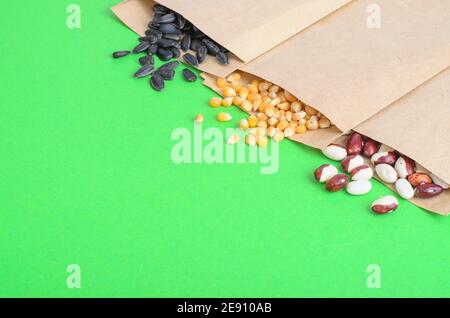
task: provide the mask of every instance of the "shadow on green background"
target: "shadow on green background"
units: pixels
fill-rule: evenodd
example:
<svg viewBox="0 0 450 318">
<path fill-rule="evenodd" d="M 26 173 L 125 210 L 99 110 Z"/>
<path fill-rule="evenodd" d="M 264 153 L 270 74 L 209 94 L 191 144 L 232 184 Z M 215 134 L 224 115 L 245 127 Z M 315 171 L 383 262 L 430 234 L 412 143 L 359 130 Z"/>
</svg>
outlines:
<svg viewBox="0 0 450 318">
<path fill-rule="evenodd" d="M 345 193 L 330 194 L 312 180 L 312 171 L 326 161 L 318 151 L 288 141 L 280 145 L 280 169 L 277 174 L 261 176 L 258 165 L 216 164 L 173 164 L 170 155 L 174 142 L 169 138 L 176 127 L 193 128 L 192 119 L 196 113 L 205 114 L 205 127 L 234 127 L 244 114 L 233 108 L 234 121 L 226 125 L 215 122 L 216 111 L 206 105 L 213 93 L 199 83 L 189 84 L 182 80 L 180 72 L 163 94 L 149 89 L 148 80 L 136 80 L 131 76 L 139 66 L 135 57 L 113 60 L 110 56 L 113 51 L 133 48 L 137 36 L 121 24 L 108 9 L 119 0 L 96 1 L 80 0 L 82 29 L 67 29 L 66 22 L 68 1 L 51 0 L 22 2 L 3 0 L 0 4 L 3 34 L 0 51 L 1 90 L 0 137 L 1 164 L 0 201 L 0 296 L 132 297 L 391 297 L 449 296 L 450 261 L 449 220 L 423 211 L 404 200 L 395 214 L 384 216 L 373 215 L 368 208 L 373 199 L 390 192 L 378 183 L 366 197 L 351 197 Z M 81 269 L 81 289 L 69 289 L 66 285 L 68 264 L 78 264 Z M 381 289 L 368 289 L 366 268 L 377 263 L 381 269 Z"/>
</svg>

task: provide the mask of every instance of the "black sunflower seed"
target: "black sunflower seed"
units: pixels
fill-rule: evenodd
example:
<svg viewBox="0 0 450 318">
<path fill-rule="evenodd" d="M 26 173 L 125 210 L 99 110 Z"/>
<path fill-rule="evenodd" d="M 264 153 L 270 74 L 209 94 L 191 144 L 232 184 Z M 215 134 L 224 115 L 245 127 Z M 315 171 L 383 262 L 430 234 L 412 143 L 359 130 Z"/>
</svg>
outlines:
<svg viewBox="0 0 450 318">
<path fill-rule="evenodd" d="M 153 7 L 153 12 L 154 10 L 155 14 L 166 14 L 170 12 L 170 11 L 171 10 L 166 7 L 162 5 L 158 4 L 157 4 Z"/>
<path fill-rule="evenodd" d="M 187 20 L 186 19 L 185 27 L 184 25 L 183 31 L 188 32 L 190 32 L 191 31 L 193 26 L 191 22 Z"/>
<path fill-rule="evenodd" d="M 145 77 L 152 74 L 154 71 L 154 66 L 151 64 L 147 64 L 143 66 L 133 75 L 137 78 L 140 78 Z"/>
<path fill-rule="evenodd" d="M 207 36 L 204 33 L 198 30 L 199 31 L 193 31 L 195 32 L 191 33 L 192 39 L 197 39 L 201 40 L 205 38 Z"/>
<path fill-rule="evenodd" d="M 227 65 L 225 64 L 229 64 L 229 60 L 228 55 L 224 52 L 219 52 L 216 56 L 217 60 L 222 64 Z"/>
<path fill-rule="evenodd" d="M 156 74 L 151 77 L 150 82 L 151 86 L 157 91 L 162 91 L 164 88 L 165 87 L 164 80 L 161 75 L 157 74 Z"/>
<path fill-rule="evenodd" d="M 153 44 L 149 47 L 148 52 L 149 55 L 153 54 L 156 54 L 158 50 L 158 46 L 157 44 Z"/>
<path fill-rule="evenodd" d="M 190 53 L 187 53 L 183 55 L 183 59 L 190 65 L 196 67 L 199 65 L 198 61 L 196 57 Z"/>
<path fill-rule="evenodd" d="M 197 79 L 197 77 L 195 73 L 194 73 L 190 70 L 186 68 L 182 71 L 184 78 L 189 82 L 195 82 Z"/>
<path fill-rule="evenodd" d="M 157 29 L 151 28 L 152 29 L 148 29 L 145 33 L 146 36 L 153 36 L 157 38 L 158 39 L 162 38 L 163 34 L 162 32 Z"/>
<path fill-rule="evenodd" d="M 165 33 L 164 38 L 167 39 L 179 42 L 181 40 L 182 36 L 181 34 L 166 34 Z"/>
<path fill-rule="evenodd" d="M 119 58 L 129 55 L 132 52 L 128 51 L 118 51 L 116 52 L 115 52 L 112 54 L 114 59 L 115 57 L 116 59 Z"/>
<path fill-rule="evenodd" d="M 186 34 L 183 38 L 181 42 L 181 48 L 184 52 L 188 51 L 191 46 L 191 38 L 189 34 Z"/>
<path fill-rule="evenodd" d="M 157 69 L 157 73 L 158 71 L 167 70 L 172 70 L 176 69 L 179 65 L 180 63 L 177 61 L 172 61 L 167 63 L 166 63 L 162 65 L 162 66 Z"/>
<path fill-rule="evenodd" d="M 179 49 L 175 47 L 171 47 L 170 50 L 172 52 L 173 56 L 173 58 L 179 58 L 181 55 L 181 53 Z"/>
<path fill-rule="evenodd" d="M 159 39 L 157 43 L 159 47 L 166 48 L 174 47 L 178 48 L 180 47 L 180 43 L 177 41 L 172 40 L 164 38 L 160 39 Z"/>
<path fill-rule="evenodd" d="M 180 30 L 185 28 L 186 20 L 182 15 L 178 14 L 177 13 L 177 17 L 176 15 L 177 20 L 176 24 Z"/>
<path fill-rule="evenodd" d="M 162 61 L 167 61 L 173 58 L 173 54 L 170 50 L 162 48 L 158 48 L 157 55 Z"/>
<path fill-rule="evenodd" d="M 164 80 L 169 80 L 167 81 L 173 80 L 173 79 L 175 75 L 175 70 L 163 69 L 164 70 L 159 70 L 155 72 L 155 75 L 157 75 L 161 76 Z"/>
<path fill-rule="evenodd" d="M 203 63 L 206 58 L 208 50 L 207 50 L 206 46 L 202 46 L 198 48 L 196 56 L 199 64 Z"/>
<path fill-rule="evenodd" d="M 160 24 L 169 23 L 175 22 L 176 21 L 176 17 L 174 13 L 170 13 L 154 18 L 154 22 L 155 21 Z"/>
<path fill-rule="evenodd" d="M 160 31 L 164 34 L 181 34 L 181 31 L 173 24 L 162 24 L 159 28 Z"/>
<path fill-rule="evenodd" d="M 197 49 L 203 45 L 201 41 L 197 39 L 191 41 L 191 47 L 190 45 L 191 50 L 195 51 L 199 50 Z"/>
<path fill-rule="evenodd" d="M 215 43 L 208 39 L 203 39 L 202 42 L 207 48 L 209 53 L 213 55 L 217 55 L 220 51 L 220 49 Z"/>
<path fill-rule="evenodd" d="M 143 52 L 149 48 L 150 44 L 151 43 L 146 42 L 142 42 L 136 46 L 133 50 L 133 53 L 139 53 Z"/>
<path fill-rule="evenodd" d="M 152 64 L 154 65 L 154 59 L 152 55 L 146 55 L 148 56 L 144 56 L 140 58 L 139 57 L 139 62 L 141 65 Z"/>
</svg>

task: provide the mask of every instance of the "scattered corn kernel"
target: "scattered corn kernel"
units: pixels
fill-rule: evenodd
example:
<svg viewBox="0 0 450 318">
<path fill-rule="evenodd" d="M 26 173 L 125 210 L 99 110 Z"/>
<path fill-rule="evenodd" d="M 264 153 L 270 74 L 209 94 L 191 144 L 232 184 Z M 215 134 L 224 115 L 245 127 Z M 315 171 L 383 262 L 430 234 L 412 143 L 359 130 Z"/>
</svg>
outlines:
<svg viewBox="0 0 450 318">
<path fill-rule="evenodd" d="M 305 111 L 308 115 L 312 116 L 317 114 L 317 110 L 312 107 L 308 106 L 305 106 Z"/>
<path fill-rule="evenodd" d="M 255 84 L 252 84 L 248 85 L 248 88 L 251 93 L 253 93 L 258 94 L 259 92 L 258 86 L 254 85 Z"/>
<path fill-rule="evenodd" d="M 247 97 L 247 100 L 251 102 L 254 102 L 255 100 L 262 99 L 260 95 L 256 93 L 250 92 Z"/>
<path fill-rule="evenodd" d="M 288 138 L 294 135 L 295 133 L 295 129 L 292 127 L 288 127 L 284 130 L 284 134 L 286 138 Z"/>
<path fill-rule="evenodd" d="M 250 146 L 256 146 L 257 140 L 256 136 L 254 135 L 247 135 L 246 138 L 246 143 Z"/>
<path fill-rule="evenodd" d="M 195 120 L 195 123 L 199 124 L 203 123 L 204 119 L 204 116 L 201 114 L 197 114 L 195 117 L 194 122 Z"/>
<path fill-rule="evenodd" d="M 258 118 L 257 120 L 256 116 L 250 116 L 248 120 L 249 126 L 251 128 L 255 128 L 257 124 Z"/>
<path fill-rule="evenodd" d="M 242 87 L 238 90 L 238 94 L 241 98 L 246 99 L 249 93 L 249 89 L 246 87 Z"/>
<path fill-rule="evenodd" d="M 222 98 L 217 97 L 213 97 L 210 101 L 210 106 L 216 108 L 221 106 L 222 104 Z"/>
<path fill-rule="evenodd" d="M 323 129 L 328 128 L 331 126 L 331 123 L 329 119 L 325 117 L 321 117 L 319 121 L 319 128 Z"/>
<path fill-rule="evenodd" d="M 227 98 L 228 97 L 235 97 L 237 95 L 235 90 L 231 87 L 225 87 L 222 92 L 223 97 Z"/>
<path fill-rule="evenodd" d="M 267 135 L 270 137 L 274 137 L 275 135 L 278 131 L 274 126 L 270 126 L 267 130 Z"/>
<path fill-rule="evenodd" d="M 277 129 L 281 131 L 285 130 L 289 125 L 289 122 L 286 120 L 284 119 L 280 121 L 277 126 Z"/>
<path fill-rule="evenodd" d="M 239 107 L 240 107 L 242 103 L 245 100 L 239 96 L 235 96 L 233 99 L 233 104 Z"/>
<path fill-rule="evenodd" d="M 232 120 L 232 116 L 228 113 L 224 112 L 220 112 L 217 117 L 219 122 L 227 122 Z"/>
<path fill-rule="evenodd" d="M 274 136 L 273 139 L 273 140 L 277 142 L 282 142 L 280 141 L 284 140 L 285 137 L 283 132 L 281 131 L 277 131 Z"/>
<path fill-rule="evenodd" d="M 240 139 L 239 135 L 237 134 L 232 134 L 234 135 L 230 136 L 227 142 L 229 145 L 233 145 L 239 143 Z"/>
<path fill-rule="evenodd" d="M 289 92 L 286 89 L 284 92 L 285 98 L 286 96 L 287 101 L 292 102 L 290 103 L 297 101 L 297 98 Z"/>
<path fill-rule="evenodd" d="M 222 106 L 227 107 L 228 107 L 232 106 L 233 102 L 233 97 L 229 97 L 224 99 L 223 98 L 222 105 Z"/>
<path fill-rule="evenodd" d="M 319 124 L 317 120 L 313 119 L 310 119 L 306 121 L 306 126 L 308 130 L 315 130 L 319 128 Z"/>
<path fill-rule="evenodd" d="M 228 86 L 228 83 L 225 78 L 218 78 L 216 83 L 218 87 L 223 89 L 224 88 Z"/>
<path fill-rule="evenodd" d="M 298 101 L 293 101 L 295 102 L 291 102 L 291 104 L 290 108 L 292 112 L 296 113 L 301 111 L 302 110 L 302 106 L 300 102 Z"/>
<path fill-rule="evenodd" d="M 249 112 L 253 110 L 253 106 L 252 102 L 251 102 L 248 100 L 243 100 L 242 104 L 241 102 L 241 107 L 244 111 Z"/>
<path fill-rule="evenodd" d="M 239 126 L 241 130 L 245 131 L 249 128 L 249 124 L 247 120 L 248 119 L 243 118 L 245 119 L 241 119 L 239 123 Z"/>
<path fill-rule="evenodd" d="M 306 125 L 302 124 L 304 125 L 301 125 L 297 126 L 297 127 L 295 131 L 298 134 L 303 134 L 307 132 L 307 129 Z"/>
<path fill-rule="evenodd" d="M 227 77 L 226 80 L 231 83 L 231 82 L 240 81 L 241 79 L 241 74 L 239 73 L 233 73 Z"/>
<path fill-rule="evenodd" d="M 258 136 L 257 139 L 257 143 L 259 147 L 263 147 L 261 148 L 267 147 L 268 141 L 267 137 L 265 136 Z"/>
<path fill-rule="evenodd" d="M 268 126 L 268 125 L 267 121 L 263 120 L 259 120 L 257 123 L 257 127 L 263 128 L 267 128 Z"/>
</svg>

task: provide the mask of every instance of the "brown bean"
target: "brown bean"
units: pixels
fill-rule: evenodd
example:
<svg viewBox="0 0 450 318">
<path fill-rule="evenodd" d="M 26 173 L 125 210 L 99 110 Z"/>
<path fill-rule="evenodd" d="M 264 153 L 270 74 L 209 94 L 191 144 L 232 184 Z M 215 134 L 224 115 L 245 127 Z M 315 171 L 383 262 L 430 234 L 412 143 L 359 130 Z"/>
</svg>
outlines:
<svg viewBox="0 0 450 318">
<path fill-rule="evenodd" d="M 363 149 L 363 138 L 360 134 L 356 133 L 353 133 L 348 139 L 346 145 L 346 147 L 348 155 L 356 155 L 360 153 Z"/>
<path fill-rule="evenodd" d="M 436 184 L 421 184 L 416 187 L 415 192 L 415 196 L 419 198 L 432 198 L 442 193 L 444 189 L 440 186 Z"/>
<path fill-rule="evenodd" d="M 422 184 L 432 184 L 433 182 L 431 178 L 427 174 L 423 173 L 416 173 L 409 175 L 407 178 L 413 187 L 416 187 Z"/>
<path fill-rule="evenodd" d="M 347 175 L 343 174 L 338 174 L 334 176 L 326 182 L 326 189 L 331 192 L 335 192 L 339 191 L 344 188 L 345 188 L 349 181 Z"/>
</svg>

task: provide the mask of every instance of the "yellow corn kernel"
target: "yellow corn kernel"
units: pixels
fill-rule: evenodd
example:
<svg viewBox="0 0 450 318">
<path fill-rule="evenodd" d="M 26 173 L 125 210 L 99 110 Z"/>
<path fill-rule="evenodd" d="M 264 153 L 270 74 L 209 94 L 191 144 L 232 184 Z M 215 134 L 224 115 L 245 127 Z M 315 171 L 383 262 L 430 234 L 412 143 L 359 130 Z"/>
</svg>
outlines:
<svg viewBox="0 0 450 318">
<path fill-rule="evenodd" d="M 249 128 L 248 133 L 250 135 L 257 136 L 258 132 L 257 133 L 257 128 Z"/>
<path fill-rule="evenodd" d="M 231 84 L 231 88 L 232 88 L 237 92 L 241 89 L 242 85 L 240 82 L 232 82 Z"/>
<path fill-rule="evenodd" d="M 308 130 L 317 130 L 319 128 L 319 124 L 317 120 L 313 119 L 310 119 L 306 121 L 306 126 Z"/>
<path fill-rule="evenodd" d="M 267 129 L 267 135 L 272 138 L 273 136 L 274 138 L 275 134 L 279 131 L 275 128 L 277 127 L 271 126 Z"/>
<path fill-rule="evenodd" d="M 252 93 L 258 94 L 259 92 L 258 86 L 251 84 L 250 85 L 249 83 L 248 88 L 251 94 Z"/>
<path fill-rule="evenodd" d="M 234 97 L 237 96 L 236 92 L 233 88 L 229 87 L 227 87 L 222 90 L 222 96 L 226 98 L 230 97 Z"/>
<path fill-rule="evenodd" d="M 290 108 L 292 112 L 296 113 L 301 111 L 302 110 L 302 106 L 300 102 L 298 101 L 293 101 L 295 102 L 291 102 Z"/>
<path fill-rule="evenodd" d="M 261 82 L 258 86 L 259 91 L 261 92 L 268 91 L 268 90 L 271 85 L 270 83 L 266 82 Z"/>
<path fill-rule="evenodd" d="M 312 107 L 308 106 L 305 106 L 305 111 L 308 115 L 312 116 L 317 114 L 317 110 Z"/>
<path fill-rule="evenodd" d="M 220 107 L 222 104 L 222 98 L 217 97 L 213 97 L 210 101 L 210 106 L 214 108 Z"/>
<path fill-rule="evenodd" d="M 203 123 L 204 119 L 204 116 L 201 114 L 197 114 L 194 120 L 195 122 L 195 123 L 199 124 Z"/>
<path fill-rule="evenodd" d="M 265 112 L 266 107 L 270 106 L 268 105 L 269 104 L 262 101 L 261 102 L 259 105 L 258 110 L 260 112 Z"/>
<path fill-rule="evenodd" d="M 273 140 L 277 142 L 282 142 L 280 141 L 284 140 L 285 137 L 283 132 L 281 131 L 277 131 L 273 137 Z"/>
<path fill-rule="evenodd" d="M 256 116 L 250 116 L 248 119 L 249 127 L 251 128 L 255 128 L 257 125 L 258 118 L 257 120 Z"/>
<path fill-rule="evenodd" d="M 288 127 L 284 130 L 284 134 L 286 138 L 292 137 L 295 133 L 295 129 L 294 128 L 289 126 L 290 127 Z"/>
<path fill-rule="evenodd" d="M 255 135 L 247 135 L 246 138 L 246 143 L 250 146 L 256 146 L 257 140 Z"/>
<path fill-rule="evenodd" d="M 287 101 L 292 102 L 290 103 L 297 101 L 297 98 L 289 92 L 286 89 L 284 92 L 285 98 L 286 96 Z"/>
<path fill-rule="evenodd" d="M 319 121 L 319 128 L 324 129 L 329 128 L 331 125 L 331 123 L 329 119 L 325 117 L 321 117 Z"/>
<path fill-rule="evenodd" d="M 226 107 L 230 107 L 233 103 L 233 97 L 231 97 L 223 99 L 222 104 L 222 106 Z"/>
<path fill-rule="evenodd" d="M 257 111 L 262 103 L 263 102 L 259 99 L 258 99 L 254 101 L 253 100 L 252 107 L 253 111 Z"/>
<path fill-rule="evenodd" d="M 305 118 L 306 117 L 306 113 L 302 111 L 298 112 L 297 112 L 293 114 L 293 119 L 298 121 Z"/>
<path fill-rule="evenodd" d="M 287 102 L 287 100 L 284 95 L 284 93 L 280 91 L 280 92 L 277 93 L 277 97 L 279 98 L 282 103 Z"/>
<path fill-rule="evenodd" d="M 280 102 L 279 98 L 277 96 L 274 100 L 273 98 L 272 101 L 270 103 L 271 106 L 277 106 Z"/>
<path fill-rule="evenodd" d="M 248 100 L 243 100 L 243 101 L 241 105 L 241 109 L 242 109 L 247 112 L 248 112 L 252 111 L 253 107 L 253 104 Z"/>
<path fill-rule="evenodd" d="M 278 130 L 283 131 L 289 126 L 289 122 L 286 120 L 284 119 L 282 120 L 278 123 L 277 128 Z"/>
<path fill-rule="evenodd" d="M 218 121 L 221 122 L 227 122 L 232 120 L 232 116 L 228 113 L 224 112 L 220 112 L 217 117 Z"/>
<path fill-rule="evenodd" d="M 256 115 L 257 119 L 260 120 L 267 120 L 268 118 L 268 117 L 265 113 L 261 112 L 258 112 Z"/>
<path fill-rule="evenodd" d="M 269 91 L 268 97 L 272 99 L 272 100 L 277 98 L 278 99 L 279 99 L 277 94 L 273 92 L 271 94 Z M 281 103 L 281 100 L 280 101 Z"/>
<path fill-rule="evenodd" d="M 291 104 L 290 104 L 287 102 L 283 103 L 280 103 L 277 105 L 278 109 L 285 110 L 289 110 L 291 108 Z"/>
<path fill-rule="evenodd" d="M 259 136 L 266 136 L 267 132 L 267 128 L 263 127 L 257 127 L 256 130 L 256 135 Z"/>
<path fill-rule="evenodd" d="M 241 97 L 237 96 L 233 98 L 233 104 L 239 107 L 242 104 L 243 100 Z"/>
<path fill-rule="evenodd" d="M 253 79 L 251 83 L 251 85 L 259 86 L 260 82 L 261 81 L 257 79 Z"/>
<path fill-rule="evenodd" d="M 306 125 L 306 122 L 307 120 L 303 118 L 303 119 L 298 120 L 298 124 L 301 125 Z"/>
<path fill-rule="evenodd" d="M 228 87 L 228 83 L 229 84 L 226 80 L 225 78 L 218 78 L 216 82 L 216 83 L 218 87 L 224 89 L 222 88 Z"/>
<path fill-rule="evenodd" d="M 249 91 L 247 87 L 242 87 L 238 90 L 238 94 L 241 98 L 246 99 L 249 93 Z"/>
<path fill-rule="evenodd" d="M 245 119 L 241 119 L 239 123 L 239 126 L 242 131 L 246 131 L 249 127 L 249 123 L 248 123 L 247 119 L 243 118 Z"/>
<path fill-rule="evenodd" d="M 304 124 L 302 125 L 297 126 L 296 130 L 294 131 L 298 134 L 302 134 L 306 133 L 308 129 L 307 128 Z"/>
<path fill-rule="evenodd" d="M 269 90 L 268 88 L 269 93 L 278 93 L 280 91 L 280 87 L 276 85 L 273 85 L 269 87 Z"/>
<path fill-rule="evenodd" d="M 249 102 L 254 102 L 255 100 L 262 99 L 260 95 L 256 93 L 250 92 L 247 97 L 247 100 L 251 101 Z"/>
<path fill-rule="evenodd" d="M 232 145 L 239 143 L 240 139 L 238 134 L 234 134 L 228 138 L 227 143 L 227 144 Z"/>
<path fill-rule="evenodd" d="M 268 125 L 267 121 L 263 120 L 259 120 L 257 123 L 257 127 L 262 128 L 267 128 L 268 126 Z"/>
<path fill-rule="evenodd" d="M 288 111 L 286 111 L 285 114 L 285 119 L 289 122 L 290 122 L 294 119 L 293 118 L 292 112 Z"/>
<path fill-rule="evenodd" d="M 265 136 L 258 136 L 257 139 L 257 145 L 262 148 L 267 147 L 268 141 L 267 137 Z"/>
<path fill-rule="evenodd" d="M 277 119 L 273 117 L 272 117 L 270 118 L 269 118 L 267 122 L 268 122 L 268 125 L 272 126 L 276 126 L 278 123 L 278 119 Z"/>
<path fill-rule="evenodd" d="M 269 105 L 266 108 L 265 106 L 264 113 L 269 117 L 270 117 L 274 116 L 275 112 L 275 110 L 273 106 Z"/>
<path fill-rule="evenodd" d="M 259 93 L 262 98 L 268 97 L 269 93 L 268 91 L 263 91 Z"/>
<path fill-rule="evenodd" d="M 227 77 L 226 80 L 231 83 L 231 82 L 240 81 L 241 79 L 241 74 L 239 73 L 233 73 Z"/>
</svg>

